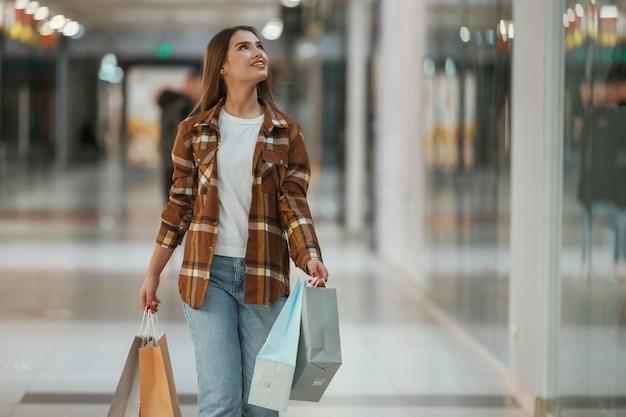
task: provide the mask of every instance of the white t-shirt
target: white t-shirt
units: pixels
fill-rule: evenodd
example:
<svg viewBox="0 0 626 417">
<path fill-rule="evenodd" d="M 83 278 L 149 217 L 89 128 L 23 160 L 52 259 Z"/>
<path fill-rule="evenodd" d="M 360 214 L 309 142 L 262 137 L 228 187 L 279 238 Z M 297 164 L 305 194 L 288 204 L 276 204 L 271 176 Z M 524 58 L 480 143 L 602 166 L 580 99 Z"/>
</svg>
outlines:
<svg viewBox="0 0 626 417">
<path fill-rule="evenodd" d="M 219 118 L 220 144 L 217 154 L 218 178 L 217 182 L 220 204 L 219 229 L 215 251 L 216 255 L 241 258 L 245 257 L 248 234 L 248 222 L 253 180 L 253 171 L 252 160 L 255 147 L 264 118 L 263 114 L 255 119 L 244 119 L 229 115 L 222 107 Z"/>
</svg>

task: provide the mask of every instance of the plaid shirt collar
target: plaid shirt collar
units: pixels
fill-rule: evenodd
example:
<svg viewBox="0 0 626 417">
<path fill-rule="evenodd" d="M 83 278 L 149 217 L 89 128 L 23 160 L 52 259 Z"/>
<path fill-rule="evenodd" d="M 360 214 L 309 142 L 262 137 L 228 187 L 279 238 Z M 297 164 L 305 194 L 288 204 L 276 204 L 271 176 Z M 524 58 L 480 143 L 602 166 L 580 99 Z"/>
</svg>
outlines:
<svg viewBox="0 0 626 417">
<path fill-rule="evenodd" d="M 276 112 L 268 106 L 261 102 L 264 112 L 263 132 L 266 137 L 270 134 L 274 127 L 285 128 L 289 127 L 285 116 Z M 201 126 L 206 126 L 219 131 L 218 124 L 220 111 L 224 105 L 225 98 L 221 98 L 214 107 L 206 111 L 206 115 L 201 114 L 200 121 L 194 124 L 194 127 Z"/>
</svg>

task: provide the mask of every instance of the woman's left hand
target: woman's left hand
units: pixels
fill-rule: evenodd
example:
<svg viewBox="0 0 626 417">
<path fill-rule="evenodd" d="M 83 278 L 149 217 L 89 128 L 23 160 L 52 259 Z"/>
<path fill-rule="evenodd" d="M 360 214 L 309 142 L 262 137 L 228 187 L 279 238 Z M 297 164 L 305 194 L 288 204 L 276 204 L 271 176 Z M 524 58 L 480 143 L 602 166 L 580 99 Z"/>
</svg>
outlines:
<svg viewBox="0 0 626 417">
<path fill-rule="evenodd" d="M 325 284 L 328 279 L 328 272 L 326 268 L 322 262 L 318 259 L 312 259 L 307 263 L 306 268 L 309 274 L 312 278 L 308 281 L 314 286 L 325 287 Z"/>
</svg>

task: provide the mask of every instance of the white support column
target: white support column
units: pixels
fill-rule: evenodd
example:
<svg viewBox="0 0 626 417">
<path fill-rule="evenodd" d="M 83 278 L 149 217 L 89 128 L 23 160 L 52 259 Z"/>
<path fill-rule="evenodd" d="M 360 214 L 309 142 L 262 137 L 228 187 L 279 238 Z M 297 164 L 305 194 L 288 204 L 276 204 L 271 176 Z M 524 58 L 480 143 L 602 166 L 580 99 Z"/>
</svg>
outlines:
<svg viewBox="0 0 626 417">
<path fill-rule="evenodd" d="M 564 55 L 561 2 L 547 2 L 543 0 L 526 0 L 512 3 L 515 32 L 513 52 L 512 95 L 511 264 L 510 299 L 510 370 L 522 389 L 530 395 L 524 407 L 538 417 L 546 415 L 547 402 L 556 397 L 557 344 L 560 321 L 560 257 L 562 225 L 563 109 Z"/>
<path fill-rule="evenodd" d="M 421 111 L 423 63 L 426 51 L 427 0 L 382 0 L 379 9 L 380 33 L 376 56 L 376 113 L 375 162 L 375 205 L 374 209 L 375 225 L 375 244 L 379 253 L 385 260 L 416 278 L 420 279 L 422 254 L 425 168 L 422 156 L 422 122 Z"/>
<path fill-rule="evenodd" d="M 368 83 L 367 76 L 367 61 L 370 21 L 369 10 L 370 0 L 350 0 L 348 13 L 347 58 L 347 97 L 346 114 L 347 118 L 346 139 L 346 198 L 345 207 L 346 227 L 349 234 L 356 235 L 360 234 L 364 227 L 367 200 L 366 195 L 365 181 L 367 177 L 366 166 L 367 151 L 366 153 L 367 100 Z"/>
</svg>

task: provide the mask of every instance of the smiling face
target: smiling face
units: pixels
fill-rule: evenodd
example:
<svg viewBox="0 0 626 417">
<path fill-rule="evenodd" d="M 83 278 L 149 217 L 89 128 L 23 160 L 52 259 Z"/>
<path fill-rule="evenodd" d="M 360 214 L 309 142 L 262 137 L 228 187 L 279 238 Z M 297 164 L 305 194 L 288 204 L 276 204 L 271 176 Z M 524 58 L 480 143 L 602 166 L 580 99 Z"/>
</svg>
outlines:
<svg viewBox="0 0 626 417">
<path fill-rule="evenodd" d="M 220 72 L 227 85 L 233 85 L 233 83 L 256 84 L 268 78 L 268 58 L 264 50 L 261 42 L 254 33 L 243 30 L 239 30 L 233 34 L 230 40 L 226 58 Z"/>
</svg>

